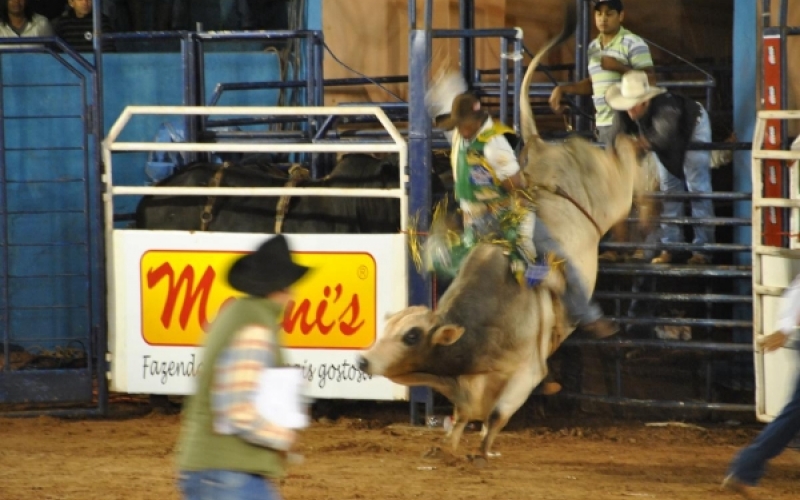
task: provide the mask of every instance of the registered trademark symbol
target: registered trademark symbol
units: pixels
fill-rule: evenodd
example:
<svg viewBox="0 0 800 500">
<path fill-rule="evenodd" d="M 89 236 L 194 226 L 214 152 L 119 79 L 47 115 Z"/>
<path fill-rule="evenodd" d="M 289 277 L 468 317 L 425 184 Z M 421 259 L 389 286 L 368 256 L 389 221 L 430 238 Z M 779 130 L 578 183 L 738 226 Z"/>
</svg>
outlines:
<svg viewBox="0 0 800 500">
<path fill-rule="evenodd" d="M 365 279 L 369 276 L 369 271 L 367 267 L 363 265 L 357 269 L 357 276 L 361 279 Z"/>
</svg>

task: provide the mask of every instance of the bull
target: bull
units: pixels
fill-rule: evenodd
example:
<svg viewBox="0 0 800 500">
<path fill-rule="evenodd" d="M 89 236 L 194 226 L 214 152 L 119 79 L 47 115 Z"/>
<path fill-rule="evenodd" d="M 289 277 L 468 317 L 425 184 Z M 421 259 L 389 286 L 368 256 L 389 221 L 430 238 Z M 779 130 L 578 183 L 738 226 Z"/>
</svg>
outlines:
<svg viewBox="0 0 800 500">
<path fill-rule="evenodd" d="M 260 197 L 173 196 L 154 195 L 143 197 L 136 209 L 136 227 L 151 229 L 269 233 L 392 233 L 400 230 L 400 200 L 385 198 L 311 197 L 302 196 Z M 349 154 L 343 156 L 330 174 L 320 179 L 311 179 L 300 169 L 292 169 L 289 176 L 281 170 L 264 163 L 249 161 L 233 164 L 196 163 L 183 168 L 160 182 L 158 186 L 283 187 L 393 188 L 399 185 L 399 166 L 395 157 L 379 158 L 364 154 Z M 433 191 L 440 194 L 446 191 L 445 181 L 436 175 L 432 175 Z"/>
<path fill-rule="evenodd" d="M 397 383 L 409 386 L 429 386 L 449 399 L 454 407 L 454 425 L 449 435 L 452 448 L 456 451 L 466 424 L 472 420 L 482 420 L 484 428 L 480 451 L 485 458 L 493 456 L 492 445 L 497 435 L 547 374 L 547 359 L 575 329 L 568 321 L 560 299 L 564 284 L 563 275 L 552 271 L 546 280 L 534 288 L 522 288 L 510 273 L 508 257 L 502 247 L 482 242 L 465 257 L 454 280 L 442 297 L 436 310 L 421 306 L 410 307 L 388 317 L 383 334 L 376 344 L 357 359 L 358 366 L 368 374 L 386 377 Z M 574 7 L 569 5 L 563 31 L 538 52 L 526 70 L 520 98 L 524 147 L 520 157 L 531 194 L 536 202 L 538 218 L 547 225 L 566 256 L 576 264 L 589 291 L 594 290 L 597 268 L 597 249 L 601 236 L 629 213 L 635 193 L 645 191 L 647 175 L 638 165 L 633 143 L 626 138 L 619 138 L 613 150 L 604 151 L 581 137 L 570 138 L 562 143 L 548 144 L 538 134 L 527 91 L 538 63 L 549 50 L 566 39 L 575 21 Z"/>
</svg>

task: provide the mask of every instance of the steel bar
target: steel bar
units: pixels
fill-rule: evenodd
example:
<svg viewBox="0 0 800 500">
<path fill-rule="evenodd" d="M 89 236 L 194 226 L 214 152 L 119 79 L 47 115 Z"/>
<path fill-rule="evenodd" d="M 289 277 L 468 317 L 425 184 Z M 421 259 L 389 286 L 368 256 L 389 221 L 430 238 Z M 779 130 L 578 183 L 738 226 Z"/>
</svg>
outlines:
<svg viewBox="0 0 800 500">
<path fill-rule="evenodd" d="M 661 192 L 649 192 L 644 194 L 644 197 L 651 199 L 677 199 L 692 200 L 705 199 L 718 200 L 749 201 L 753 198 L 751 193 L 731 192 L 719 192 L 703 193 L 681 192 L 675 193 Z"/>
<path fill-rule="evenodd" d="M 183 187 L 161 186 L 114 186 L 111 190 L 112 195 L 140 195 L 163 196 L 271 196 L 279 197 L 284 196 L 360 197 L 379 198 L 401 198 L 405 196 L 405 189 L 357 188 L 288 188 L 284 187 L 268 188 L 234 188 L 212 187 Z"/>
<path fill-rule="evenodd" d="M 701 225 L 726 226 L 734 226 L 751 225 L 751 219 L 747 218 L 726 218 L 722 217 L 706 218 L 680 217 L 662 218 L 658 217 L 654 217 L 647 220 L 650 221 L 665 224 L 678 224 Z M 643 222 L 640 218 L 634 217 L 627 219 L 629 222 L 636 223 Z"/>
<path fill-rule="evenodd" d="M 666 302 L 698 302 L 721 303 L 739 303 L 748 304 L 752 303 L 752 297 L 748 295 L 699 294 L 654 293 L 634 292 L 621 292 L 599 291 L 594 293 L 593 298 L 600 299 L 613 300 L 617 299 L 630 300 L 634 299 L 639 300 L 654 300 Z"/>
<path fill-rule="evenodd" d="M 661 250 L 678 251 L 728 252 L 738 252 L 751 251 L 751 246 L 743 244 L 696 244 L 674 243 L 648 243 L 626 242 L 600 242 L 600 249 L 612 249 L 616 250 L 621 249 Z"/>
<path fill-rule="evenodd" d="M 704 410 L 742 412 L 754 412 L 754 405 L 724 403 L 675 401 L 654 400 L 650 399 L 646 400 L 611 396 L 605 396 L 585 394 L 564 393 L 564 396 L 575 399 L 594 401 L 622 406 L 632 406 L 669 409 Z"/>
<path fill-rule="evenodd" d="M 721 352 L 748 353 L 752 352 L 753 348 L 752 344 L 748 343 L 730 343 L 714 342 L 688 341 L 649 340 L 627 339 L 608 339 L 604 340 L 570 337 L 564 343 L 570 345 L 589 345 L 613 349 L 614 348 L 628 349 L 635 348 L 669 349 L 676 350 Z"/>
<path fill-rule="evenodd" d="M 459 46 L 460 44 L 460 67 L 465 80 L 469 84 L 473 81 L 473 77 L 475 64 L 475 53 L 474 38 L 468 37 L 460 37 Z M 475 20 L 474 16 L 475 0 L 459 0 L 459 31 L 470 32 L 474 30 L 474 24 Z"/>
<path fill-rule="evenodd" d="M 2 292 L 3 300 L 0 306 L 3 328 L 1 341 L 3 346 L 3 365 L 0 372 L 10 371 L 10 339 L 11 335 L 10 324 L 10 295 L 9 278 L 10 262 L 8 249 L 10 238 L 10 226 L 7 222 L 3 224 L 0 234 L 0 247 L 3 251 L 1 257 L 4 271 L 0 277 L 2 281 Z M 0 173 L 0 206 L 3 213 L 8 213 L 8 173 L 5 150 L 7 150 L 6 143 L 5 122 L 2 118 L 5 114 L 5 93 L 2 87 L 2 80 L 0 80 L 0 152 Z M 2 65 L 4 58 L 0 57 L 0 76 L 3 70 Z"/>
<path fill-rule="evenodd" d="M 731 266 L 713 267 L 678 265 L 669 265 L 671 266 L 643 264 L 639 265 L 634 264 L 628 265 L 614 264 L 610 264 L 603 267 L 603 272 L 607 274 L 623 274 L 628 275 L 634 273 L 638 275 L 671 276 L 699 276 L 729 278 L 751 278 L 751 270 L 749 266 Z"/>
<path fill-rule="evenodd" d="M 132 142 L 115 142 L 107 148 L 111 151 L 118 152 L 151 151 L 169 151 L 182 152 L 186 151 L 205 152 L 285 152 L 289 153 L 304 152 L 335 152 L 396 153 L 400 152 L 395 143 L 375 144 L 341 144 L 337 143 L 319 144 L 302 144 L 298 145 L 288 144 L 218 143 L 196 143 L 192 144 L 184 143 Z"/>
<path fill-rule="evenodd" d="M 616 320 L 620 323 L 631 325 L 640 325 L 645 326 L 654 325 L 677 326 L 711 327 L 716 328 L 752 328 L 752 322 L 749 320 L 733 320 L 709 318 L 660 318 L 656 317 L 650 318 L 645 318 L 617 317 Z"/>
<path fill-rule="evenodd" d="M 431 34 L 432 38 L 466 38 L 470 39 L 479 38 L 506 38 L 511 39 L 516 38 L 518 33 L 517 30 L 508 28 L 501 28 L 499 29 L 490 29 L 456 30 L 452 29 L 448 30 L 431 30 Z"/>
</svg>

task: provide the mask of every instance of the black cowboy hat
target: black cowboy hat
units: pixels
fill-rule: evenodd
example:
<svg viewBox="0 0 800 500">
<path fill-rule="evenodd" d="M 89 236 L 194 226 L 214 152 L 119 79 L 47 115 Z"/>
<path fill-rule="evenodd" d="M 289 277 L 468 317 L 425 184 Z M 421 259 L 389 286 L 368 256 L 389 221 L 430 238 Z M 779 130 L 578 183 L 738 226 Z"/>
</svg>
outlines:
<svg viewBox="0 0 800 500">
<path fill-rule="evenodd" d="M 263 297 L 271 293 L 289 288 L 294 283 L 306 274 L 310 268 L 295 263 L 292 259 L 286 239 L 283 235 L 277 235 L 262 243 L 257 250 L 236 260 L 230 269 L 227 278 L 230 286 L 237 290 L 253 296 Z"/>
<path fill-rule="evenodd" d="M 480 101 L 474 94 L 468 92 L 458 95 L 453 101 L 450 116 L 437 122 L 437 126 L 444 130 L 449 130 L 454 128 L 463 122 L 468 120 L 483 121 L 488 117 L 488 112 L 482 108 Z"/>
</svg>

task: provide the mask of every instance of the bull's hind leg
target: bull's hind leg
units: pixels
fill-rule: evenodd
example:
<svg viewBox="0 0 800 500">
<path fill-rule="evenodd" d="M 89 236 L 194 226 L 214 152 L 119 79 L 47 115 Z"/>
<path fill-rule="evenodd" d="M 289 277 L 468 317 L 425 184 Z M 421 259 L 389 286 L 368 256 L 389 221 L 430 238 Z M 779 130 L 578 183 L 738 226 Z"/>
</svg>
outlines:
<svg viewBox="0 0 800 500">
<path fill-rule="evenodd" d="M 530 364 L 524 363 L 511 378 L 495 404 L 492 411 L 484 425 L 486 431 L 481 444 L 481 453 L 486 458 L 495 457 L 500 455 L 492 452 L 492 445 L 499 432 L 505 427 L 513 414 L 523 405 L 534 388 L 544 378 L 545 373 L 532 369 Z"/>
</svg>

